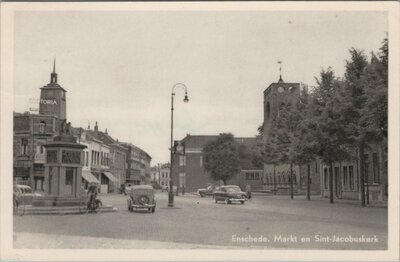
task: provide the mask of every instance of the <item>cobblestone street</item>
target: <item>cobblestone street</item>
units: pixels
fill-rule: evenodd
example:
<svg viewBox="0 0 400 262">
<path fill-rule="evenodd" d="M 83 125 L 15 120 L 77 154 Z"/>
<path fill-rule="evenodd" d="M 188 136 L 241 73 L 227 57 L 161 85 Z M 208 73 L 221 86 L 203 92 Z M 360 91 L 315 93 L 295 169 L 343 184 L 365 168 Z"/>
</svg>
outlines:
<svg viewBox="0 0 400 262">
<path fill-rule="evenodd" d="M 137 212 L 129 213 L 126 206 L 126 196 L 113 194 L 101 196 L 104 204 L 111 204 L 119 209 L 117 213 L 104 213 L 80 215 L 36 215 L 14 216 L 14 247 L 19 248 L 179 248 L 237 248 L 241 247 L 264 248 L 345 249 L 387 249 L 387 207 L 374 207 L 362 208 L 352 203 L 340 203 L 330 204 L 327 200 L 316 197 L 310 201 L 306 201 L 303 196 L 298 196 L 292 201 L 289 196 L 279 196 L 257 195 L 250 201 L 243 205 L 237 204 L 228 205 L 221 203 L 216 204 L 211 197 L 204 198 L 191 194 L 175 197 L 175 208 L 171 209 L 167 208 L 167 193 L 158 192 L 156 196 L 157 200 L 157 208 L 155 213 Z"/>
</svg>

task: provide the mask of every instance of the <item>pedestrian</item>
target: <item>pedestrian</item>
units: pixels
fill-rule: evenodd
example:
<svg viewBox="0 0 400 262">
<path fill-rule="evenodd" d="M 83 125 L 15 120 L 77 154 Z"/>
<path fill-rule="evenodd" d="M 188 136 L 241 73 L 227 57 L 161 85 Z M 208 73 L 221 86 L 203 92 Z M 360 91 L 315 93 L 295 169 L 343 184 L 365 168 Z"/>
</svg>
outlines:
<svg viewBox="0 0 400 262">
<path fill-rule="evenodd" d="M 251 199 L 252 198 L 251 191 L 251 187 L 248 183 L 246 186 L 246 194 L 248 199 Z"/>
</svg>

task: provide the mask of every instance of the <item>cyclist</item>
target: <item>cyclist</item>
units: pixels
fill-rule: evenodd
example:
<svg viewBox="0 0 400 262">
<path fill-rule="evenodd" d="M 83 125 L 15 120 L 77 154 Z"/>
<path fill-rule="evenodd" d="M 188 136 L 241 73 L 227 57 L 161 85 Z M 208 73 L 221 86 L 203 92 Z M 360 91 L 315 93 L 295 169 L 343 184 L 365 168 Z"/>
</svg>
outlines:
<svg viewBox="0 0 400 262">
<path fill-rule="evenodd" d="M 87 195 L 89 196 L 88 207 L 89 211 L 93 211 L 96 207 L 96 199 L 98 191 L 98 189 L 96 183 L 92 182 L 88 188 Z"/>
</svg>

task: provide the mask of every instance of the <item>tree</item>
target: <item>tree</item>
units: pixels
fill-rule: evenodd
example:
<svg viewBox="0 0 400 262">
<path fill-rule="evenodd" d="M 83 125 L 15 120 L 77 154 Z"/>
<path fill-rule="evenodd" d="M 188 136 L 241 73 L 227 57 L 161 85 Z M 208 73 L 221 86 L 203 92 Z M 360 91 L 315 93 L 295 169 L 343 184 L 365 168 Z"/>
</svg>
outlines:
<svg viewBox="0 0 400 262">
<path fill-rule="evenodd" d="M 310 121 L 309 125 L 316 127 L 308 131 L 313 140 L 317 143 L 316 154 L 322 161 L 324 163 L 329 165 L 329 178 L 330 202 L 333 203 L 333 163 L 341 161 L 347 158 L 349 154 L 345 145 L 349 136 L 347 123 L 345 118 L 339 110 L 342 106 L 338 92 L 342 87 L 342 83 L 335 77 L 334 72 L 330 67 L 326 70 L 322 69 L 319 80 L 316 77 L 317 85 L 310 99 L 311 105 L 310 107 L 311 111 Z"/>
<path fill-rule="evenodd" d="M 240 171 L 239 163 L 238 148 L 236 143 L 232 134 L 222 133 L 224 134 L 220 134 L 216 140 L 210 142 L 203 148 L 204 162 L 203 168 L 210 173 L 212 179 L 216 181 L 222 180 L 225 186 L 228 179 L 229 181 L 232 177 Z"/>
<path fill-rule="evenodd" d="M 362 207 L 366 205 L 365 192 L 365 164 L 364 153 L 370 142 L 374 142 L 378 143 L 387 139 L 387 116 L 388 104 L 387 100 L 388 86 L 387 80 L 388 44 L 388 40 L 384 38 L 379 59 L 373 52 L 371 55 L 371 61 L 368 63 L 367 59 L 363 52 L 354 48 L 350 49 L 351 59 L 346 62 L 345 85 L 340 94 L 342 102 L 345 106 L 341 107 L 341 112 L 345 115 L 349 130 L 351 134 L 347 142 L 349 147 L 356 147 L 360 156 L 360 180 L 361 202 Z M 367 196 L 369 195 L 367 185 Z M 367 203 L 369 202 L 369 198 L 367 198 Z"/>
<path fill-rule="evenodd" d="M 312 111 L 310 107 L 309 100 L 309 96 L 308 89 L 304 88 L 301 92 L 298 103 L 296 105 L 294 112 L 297 116 L 297 123 L 295 131 L 292 140 L 291 149 L 293 162 L 299 165 L 303 165 L 307 164 L 307 195 L 306 193 L 307 200 L 310 200 L 310 186 L 311 182 L 310 173 L 310 163 L 316 159 L 316 154 L 318 146 L 315 140 L 312 135 L 313 133 L 309 130 L 315 130 L 316 126 L 312 119 Z"/>
</svg>

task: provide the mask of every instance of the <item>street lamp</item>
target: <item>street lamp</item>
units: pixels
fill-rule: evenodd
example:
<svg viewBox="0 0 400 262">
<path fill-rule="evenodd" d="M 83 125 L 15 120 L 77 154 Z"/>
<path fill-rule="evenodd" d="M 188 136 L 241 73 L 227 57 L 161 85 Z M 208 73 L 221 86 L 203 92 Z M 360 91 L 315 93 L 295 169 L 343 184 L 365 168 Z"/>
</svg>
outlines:
<svg viewBox="0 0 400 262">
<path fill-rule="evenodd" d="M 173 161 L 173 120 L 174 102 L 174 98 L 175 94 L 174 91 L 176 87 L 179 87 L 184 88 L 185 92 L 185 96 L 183 101 L 186 103 L 189 102 L 188 96 L 187 93 L 187 87 L 182 83 L 177 83 L 172 87 L 171 100 L 171 128 L 170 149 L 170 178 L 168 200 L 168 206 L 173 208 L 174 204 L 173 183 L 172 173 Z"/>
</svg>

